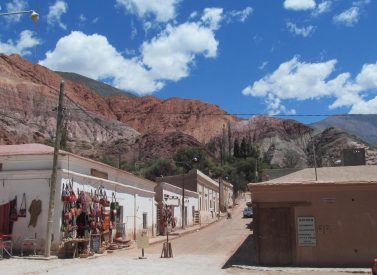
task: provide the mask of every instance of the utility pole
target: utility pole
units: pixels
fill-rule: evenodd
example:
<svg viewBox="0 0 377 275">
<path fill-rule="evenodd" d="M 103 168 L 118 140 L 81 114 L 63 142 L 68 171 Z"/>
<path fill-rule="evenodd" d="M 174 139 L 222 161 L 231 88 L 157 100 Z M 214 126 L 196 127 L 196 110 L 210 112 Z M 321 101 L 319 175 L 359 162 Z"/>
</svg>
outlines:
<svg viewBox="0 0 377 275">
<path fill-rule="evenodd" d="M 185 229 L 185 183 L 184 179 L 185 177 L 185 173 L 183 173 L 182 176 L 182 215 L 181 213 L 182 219 L 182 229 Z"/>
<path fill-rule="evenodd" d="M 57 118 L 56 133 L 54 149 L 52 173 L 50 183 L 50 192 L 48 214 L 48 218 L 46 238 L 45 251 L 45 257 L 50 257 L 51 243 L 53 223 L 54 210 L 55 206 L 56 180 L 57 182 L 57 168 L 59 151 L 62 132 L 63 107 L 64 91 L 64 81 L 62 80 L 60 84 L 59 103 L 57 111 Z"/>
<path fill-rule="evenodd" d="M 219 180 L 219 191 L 218 198 L 219 196 L 218 205 L 218 219 L 220 219 L 220 208 L 221 202 L 220 204 L 221 200 L 221 180 L 222 182 L 221 177 L 220 175 L 218 182 Z"/>
<path fill-rule="evenodd" d="M 313 151 L 314 165 L 315 171 L 315 175 L 316 181 L 318 181 L 317 170 L 316 155 L 315 151 L 314 138 L 312 141 Z"/>
</svg>

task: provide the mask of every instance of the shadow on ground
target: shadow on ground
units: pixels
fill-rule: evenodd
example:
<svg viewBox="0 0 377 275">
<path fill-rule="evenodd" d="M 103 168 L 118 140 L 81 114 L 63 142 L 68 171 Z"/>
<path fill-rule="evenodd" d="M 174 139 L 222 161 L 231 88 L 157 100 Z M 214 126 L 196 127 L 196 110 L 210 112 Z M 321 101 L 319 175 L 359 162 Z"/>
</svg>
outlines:
<svg viewBox="0 0 377 275">
<path fill-rule="evenodd" d="M 254 237 L 251 230 L 251 232 L 250 234 L 241 245 L 222 267 L 224 269 L 231 267 L 234 265 L 255 265 L 256 260 L 255 257 L 256 253 L 255 252 Z M 252 230 L 252 222 L 249 223 L 245 225 L 248 229 Z"/>
</svg>

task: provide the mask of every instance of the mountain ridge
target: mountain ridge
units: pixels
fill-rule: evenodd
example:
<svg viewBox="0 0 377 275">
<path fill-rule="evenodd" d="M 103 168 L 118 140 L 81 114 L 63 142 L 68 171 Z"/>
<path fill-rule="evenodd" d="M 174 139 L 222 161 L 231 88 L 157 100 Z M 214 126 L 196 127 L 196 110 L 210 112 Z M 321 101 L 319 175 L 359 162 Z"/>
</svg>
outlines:
<svg viewBox="0 0 377 275">
<path fill-rule="evenodd" d="M 115 163 L 119 160 L 135 163 L 146 162 L 159 158 L 171 158 L 179 147 L 197 147 L 204 148 L 214 156 L 221 158 L 220 148 L 228 148 L 230 156 L 235 138 L 247 138 L 259 146 L 263 154 L 275 164 L 283 166 L 286 151 L 293 150 L 299 159 L 297 166 L 304 167 L 310 164 L 310 154 L 307 149 L 313 134 L 312 128 L 294 120 L 260 117 L 243 120 L 228 113 L 216 105 L 198 100 L 177 98 L 161 99 L 152 96 L 132 97 L 120 95 L 102 96 L 85 85 L 66 79 L 65 119 L 66 145 L 72 152 L 98 160 Z M 56 119 L 56 111 L 61 76 L 45 67 L 31 63 L 17 55 L 0 55 L 0 140 L 0 144 L 32 143 L 30 142 L 48 143 L 52 141 L 55 135 Z M 342 139 L 346 144 L 365 147 L 370 157 L 370 164 L 377 164 L 377 158 L 374 154 L 375 149 L 349 135 L 343 135 Z M 230 134 L 229 141 L 225 142 L 224 136 L 228 128 Z M 337 150 L 341 150 L 342 146 L 336 145 Z M 327 141 L 323 139 L 323 147 Z"/>
</svg>

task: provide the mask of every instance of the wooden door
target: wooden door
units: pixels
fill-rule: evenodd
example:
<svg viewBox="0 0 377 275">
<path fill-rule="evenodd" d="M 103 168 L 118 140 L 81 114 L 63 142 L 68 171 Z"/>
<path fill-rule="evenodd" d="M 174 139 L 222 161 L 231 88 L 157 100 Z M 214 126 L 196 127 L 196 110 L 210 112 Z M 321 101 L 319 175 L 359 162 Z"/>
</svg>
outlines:
<svg viewBox="0 0 377 275">
<path fill-rule="evenodd" d="M 292 246 L 292 225 L 293 219 L 291 209 L 288 207 L 283 207 L 281 208 L 259 208 L 258 223 L 259 231 L 259 257 L 261 265 L 269 265 L 284 266 L 292 264 L 293 247 Z"/>
</svg>

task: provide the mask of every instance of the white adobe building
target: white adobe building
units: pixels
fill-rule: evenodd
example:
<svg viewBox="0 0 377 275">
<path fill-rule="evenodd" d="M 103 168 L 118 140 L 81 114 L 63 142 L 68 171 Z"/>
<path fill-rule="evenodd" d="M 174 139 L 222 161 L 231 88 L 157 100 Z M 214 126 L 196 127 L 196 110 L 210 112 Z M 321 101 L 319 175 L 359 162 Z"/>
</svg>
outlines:
<svg viewBox="0 0 377 275">
<path fill-rule="evenodd" d="M 156 219 L 157 227 L 157 233 L 162 234 L 164 233 L 164 229 L 161 225 L 160 212 L 162 207 L 169 206 L 171 207 L 173 212 L 173 216 L 176 220 L 176 225 L 178 228 L 182 227 L 182 188 L 173 185 L 165 182 L 159 182 L 155 188 L 155 197 L 157 204 L 157 215 Z M 199 208 L 199 194 L 195 192 L 185 189 L 184 197 L 185 201 L 184 205 L 186 210 L 185 217 L 186 217 L 184 226 L 192 226 L 200 221 L 195 220 L 195 214 L 199 214 L 198 212 Z"/>
<path fill-rule="evenodd" d="M 208 223 L 212 220 L 217 219 L 217 215 L 219 210 L 219 192 L 220 187 L 219 182 L 212 179 L 200 171 L 195 169 L 194 169 L 183 175 L 167 176 L 156 180 L 161 181 L 167 182 L 171 184 L 180 188 L 184 185 L 185 186 L 185 190 L 189 190 L 197 193 L 199 197 L 198 206 L 198 210 L 200 214 L 200 223 Z"/>
<path fill-rule="evenodd" d="M 146 179 L 140 178 L 128 172 L 64 151 L 59 151 L 58 168 L 54 213 L 52 249 L 56 250 L 63 236 L 61 230 L 63 215 L 62 189 L 64 184 L 72 181 L 74 193 L 78 194 L 76 190 L 92 192 L 100 187 L 105 192 L 110 202 L 113 191 L 120 206 L 120 222 L 125 223 L 126 239 L 134 239 L 138 232 L 146 228 L 149 235 L 155 235 L 155 222 L 156 210 L 154 200 L 156 183 Z M 20 217 L 13 225 L 13 229 L 10 233 L 21 238 L 36 236 L 39 249 L 43 249 L 46 235 L 48 209 L 53 158 L 53 148 L 45 145 L 37 144 L 25 144 L 21 145 L 0 145 L 0 207 L 17 197 L 17 210 L 20 209 L 24 192 L 26 199 L 26 207 L 28 211 L 32 200 L 41 200 L 41 211 L 35 227 L 29 225 L 30 214 L 27 210 L 26 217 Z M 0 232 L 2 227 L 0 223 Z"/>
</svg>

